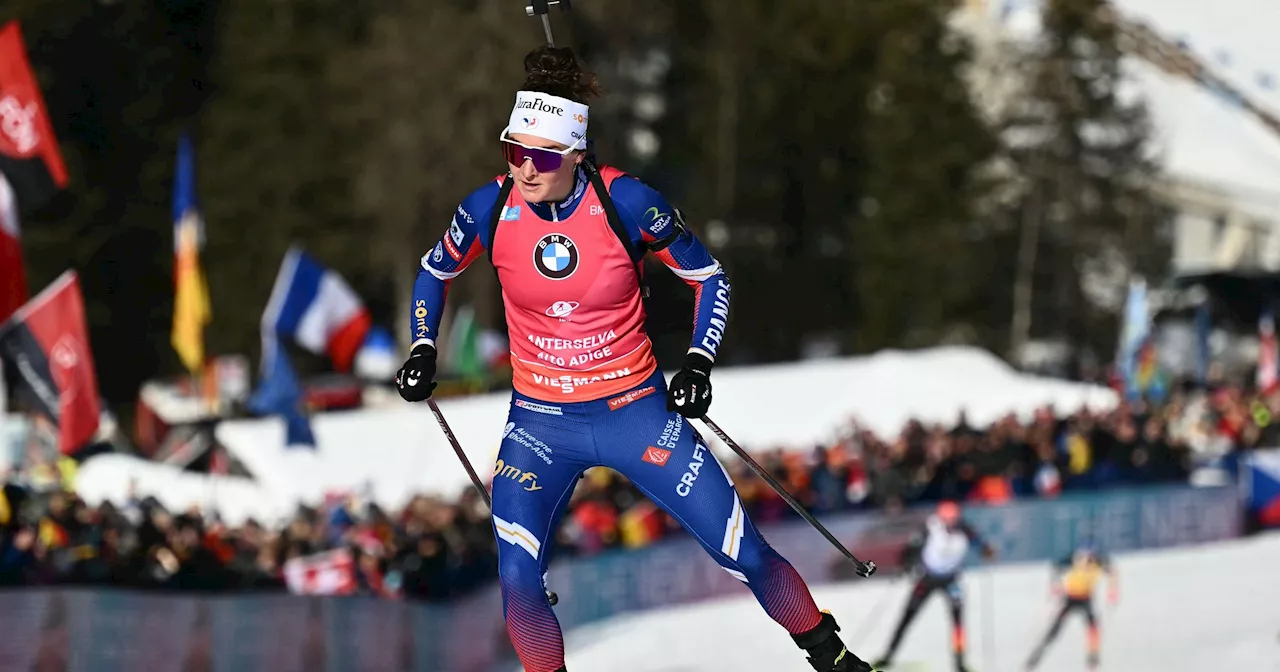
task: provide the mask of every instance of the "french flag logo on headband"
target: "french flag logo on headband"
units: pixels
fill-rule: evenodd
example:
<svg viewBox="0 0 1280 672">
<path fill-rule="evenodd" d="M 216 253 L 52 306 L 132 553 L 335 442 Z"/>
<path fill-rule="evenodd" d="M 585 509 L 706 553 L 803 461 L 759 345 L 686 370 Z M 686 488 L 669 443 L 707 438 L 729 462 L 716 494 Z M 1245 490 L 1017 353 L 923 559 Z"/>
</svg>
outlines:
<svg viewBox="0 0 1280 672">
<path fill-rule="evenodd" d="M 518 91 L 507 125 L 501 137 L 513 132 L 524 132 L 575 149 L 582 149 L 586 144 L 589 109 L 587 105 L 563 98 L 535 91 Z"/>
<path fill-rule="evenodd" d="M 285 256 L 262 321 L 263 333 L 291 338 L 313 354 L 326 354 L 332 359 L 335 369 L 343 372 L 350 370 L 356 353 L 371 327 L 370 315 L 359 297 L 339 274 L 323 266 L 310 256 L 295 247 L 291 247 Z"/>
</svg>

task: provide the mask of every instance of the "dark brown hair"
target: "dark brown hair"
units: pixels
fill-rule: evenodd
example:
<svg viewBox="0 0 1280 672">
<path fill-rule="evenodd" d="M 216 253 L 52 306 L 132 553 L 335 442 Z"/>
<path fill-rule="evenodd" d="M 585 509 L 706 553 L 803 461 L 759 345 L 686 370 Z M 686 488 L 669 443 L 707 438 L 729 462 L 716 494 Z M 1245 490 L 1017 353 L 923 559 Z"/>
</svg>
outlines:
<svg viewBox="0 0 1280 672">
<path fill-rule="evenodd" d="M 571 47 L 553 47 L 544 45 L 528 53 L 524 60 L 526 77 L 521 90 L 534 91 L 564 98 L 587 105 L 589 98 L 600 95 L 599 82 L 594 74 L 583 70 Z"/>
</svg>

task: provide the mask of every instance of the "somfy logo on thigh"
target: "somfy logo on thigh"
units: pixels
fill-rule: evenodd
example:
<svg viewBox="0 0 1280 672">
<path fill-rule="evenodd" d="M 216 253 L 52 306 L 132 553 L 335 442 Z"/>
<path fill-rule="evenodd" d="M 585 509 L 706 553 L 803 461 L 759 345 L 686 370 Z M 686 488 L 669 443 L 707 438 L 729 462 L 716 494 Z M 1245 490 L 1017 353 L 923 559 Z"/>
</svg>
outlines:
<svg viewBox="0 0 1280 672">
<path fill-rule="evenodd" d="M 543 489 L 537 483 L 537 474 L 530 471 L 524 471 L 505 463 L 502 459 L 498 459 L 495 464 L 494 475 L 495 479 L 499 476 L 510 479 L 525 486 L 524 491 L 532 492 Z"/>
<path fill-rule="evenodd" d="M 548 234 L 540 239 L 535 247 L 533 258 L 535 266 L 541 275 L 550 279 L 557 280 L 568 278 L 575 272 L 579 262 L 579 255 L 577 245 L 569 238 L 561 234 Z"/>
</svg>

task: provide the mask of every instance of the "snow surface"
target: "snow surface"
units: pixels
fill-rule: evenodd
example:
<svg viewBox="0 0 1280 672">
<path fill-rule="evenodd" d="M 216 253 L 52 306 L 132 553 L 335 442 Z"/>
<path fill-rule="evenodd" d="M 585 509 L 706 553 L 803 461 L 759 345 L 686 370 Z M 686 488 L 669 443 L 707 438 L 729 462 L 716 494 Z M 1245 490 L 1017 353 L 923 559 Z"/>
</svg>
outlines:
<svg viewBox="0 0 1280 672">
<path fill-rule="evenodd" d="M 1096 606 L 1101 626 L 1103 671 L 1170 672 L 1213 670 L 1280 672 L 1280 534 L 1196 547 L 1125 554 L 1116 558 L 1121 597 L 1117 607 L 1105 606 L 1105 590 L 1100 590 Z M 572 630 L 566 634 L 567 668 L 574 672 L 626 670 L 633 672 L 800 672 L 811 670 L 786 633 L 771 621 L 748 593 L 742 598 L 630 615 Z M 975 672 L 1018 672 L 1055 615 L 1048 596 L 1050 569 L 1045 563 L 974 569 L 964 578 L 970 665 Z M 883 578 L 820 587 L 813 590 L 820 607 L 833 611 L 847 645 L 864 660 L 873 661 L 884 651 L 909 590 L 903 579 Z M 951 672 L 949 615 L 944 598 L 936 594 L 925 606 L 905 638 L 896 662 L 912 672 Z M 1084 624 L 1079 616 L 1070 618 L 1037 669 L 1043 672 L 1082 672 L 1084 668 Z"/>
</svg>

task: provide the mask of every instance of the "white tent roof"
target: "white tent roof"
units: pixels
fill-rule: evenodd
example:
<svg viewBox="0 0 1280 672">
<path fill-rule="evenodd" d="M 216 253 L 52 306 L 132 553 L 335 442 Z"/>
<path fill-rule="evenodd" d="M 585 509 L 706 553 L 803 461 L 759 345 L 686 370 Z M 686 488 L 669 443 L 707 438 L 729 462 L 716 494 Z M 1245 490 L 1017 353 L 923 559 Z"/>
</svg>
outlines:
<svg viewBox="0 0 1280 672">
<path fill-rule="evenodd" d="M 1171 75 L 1136 57 L 1126 57 L 1124 65 L 1128 79 L 1126 93 L 1144 98 L 1152 117 L 1157 157 L 1167 175 L 1219 188 L 1235 197 L 1252 214 L 1274 219 L 1280 216 L 1280 140 L 1252 115 L 1225 98 L 1189 80 Z M 1214 71 L 1256 101 L 1280 115 L 1280 89 L 1272 90 L 1257 84 L 1256 72 L 1265 71 L 1280 76 L 1280 50 L 1274 48 L 1271 33 L 1280 22 L 1280 3 L 1261 0 L 1221 0 L 1210 5 L 1190 0 L 1115 0 L 1122 15 L 1145 23 L 1169 40 L 1187 39 L 1190 49 Z M 1003 28 L 1003 33 L 1017 40 L 1036 39 L 1040 34 L 1040 12 L 1044 0 L 991 0 L 976 9 Z M 1215 56 L 1222 49 L 1233 56 L 1229 65 L 1221 65 Z"/>
<path fill-rule="evenodd" d="M 1272 0 L 1216 0 L 1210 4 L 1197 0 L 1113 0 L 1121 12 L 1128 17 L 1143 22 L 1171 41 L 1180 41 L 1216 73 L 1273 113 L 1280 115 L 1280 52 L 1275 43 L 1275 32 L 1280 23 L 1280 4 Z M 1272 78 L 1271 86 L 1260 81 L 1265 76 Z"/>
<path fill-rule="evenodd" d="M 1130 59 L 1126 64 L 1133 86 L 1146 101 L 1154 125 L 1154 142 L 1165 170 L 1173 176 L 1219 186 L 1275 216 L 1280 204 L 1280 140 L 1258 120 L 1226 99 L 1205 90 L 1193 82 L 1164 73 L 1148 63 Z"/>
</svg>

